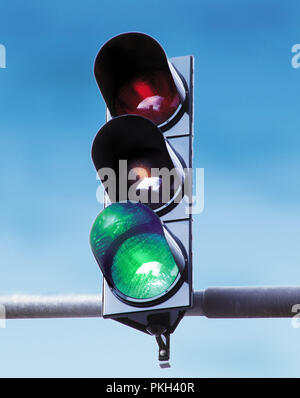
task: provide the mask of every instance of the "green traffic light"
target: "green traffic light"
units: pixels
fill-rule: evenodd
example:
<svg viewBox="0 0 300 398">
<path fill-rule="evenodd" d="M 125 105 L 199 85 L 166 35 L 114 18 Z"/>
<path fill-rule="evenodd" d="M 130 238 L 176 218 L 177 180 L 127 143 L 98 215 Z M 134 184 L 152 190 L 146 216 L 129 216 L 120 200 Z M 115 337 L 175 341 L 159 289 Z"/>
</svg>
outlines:
<svg viewBox="0 0 300 398">
<path fill-rule="evenodd" d="M 115 291 L 130 299 L 143 300 L 149 300 L 157 298 L 167 292 L 174 284 L 178 278 L 180 272 L 166 240 L 160 220 L 149 208 L 139 203 L 123 202 L 113 204 L 103 210 L 97 217 L 91 230 L 90 241 L 94 255 L 107 281 Z"/>
<path fill-rule="evenodd" d="M 132 237 L 128 239 L 122 244 L 114 257 L 112 265 L 112 278 L 117 289 L 127 296 L 139 299 L 146 299 L 158 296 L 165 292 L 174 282 L 179 272 L 178 268 L 171 253 L 164 237 L 158 234 L 144 233 Z"/>
</svg>

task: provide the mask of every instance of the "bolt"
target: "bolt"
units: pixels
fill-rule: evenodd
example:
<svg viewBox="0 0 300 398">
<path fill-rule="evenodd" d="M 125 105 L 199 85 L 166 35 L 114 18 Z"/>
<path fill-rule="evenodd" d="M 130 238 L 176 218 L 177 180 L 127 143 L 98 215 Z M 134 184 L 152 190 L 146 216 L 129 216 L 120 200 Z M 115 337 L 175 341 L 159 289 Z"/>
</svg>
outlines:
<svg viewBox="0 0 300 398">
<path fill-rule="evenodd" d="M 162 349 L 161 351 L 160 349 L 160 356 L 164 357 L 167 353 L 166 350 Z"/>
</svg>

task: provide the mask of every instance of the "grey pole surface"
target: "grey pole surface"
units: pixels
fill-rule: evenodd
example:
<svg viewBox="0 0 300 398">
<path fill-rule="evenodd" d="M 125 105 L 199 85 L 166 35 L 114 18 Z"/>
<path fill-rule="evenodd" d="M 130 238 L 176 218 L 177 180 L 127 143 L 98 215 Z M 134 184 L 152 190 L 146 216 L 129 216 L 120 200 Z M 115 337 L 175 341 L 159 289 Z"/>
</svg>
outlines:
<svg viewBox="0 0 300 398">
<path fill-rule="evenodd" d="M 101 317 L 101 295 L 61 295 L 51 296 L 29 295 L 12 295 L 10 296 L 0 296 L 0 306 L 5 309 L 5 319 L 43 318 L 62 318 Z"/>
<path fill-rule="evenodd" d="M 192 308 L 187 311 L 187 315 L 196 316 L 205 316 L 209 318 L 262 318 L 293 317 L 300 309 L 300 287 L 295 286 L 285 287 L 281 286 L 275 287 L 211 287 L 199 292 L 194 292 L 194 304 Z M 299 303 L 299 308 L 292 308 Z"/>
<path fill-rule="evenodd" d="M 261 318 L 284 317 L 293 317 L 300 308 L 300 287 L 212 287 L 201 291 L 194 292 L 193 297 L 193 307 L 186 312 L 186 316 L 205 316 L 209 318 Z M 5 319 L 36 318 L 70 318 L 101 317 L 101 295 L 65 295 L 49 296 L 27 295 L 13 295 L 9 296 L 0 296 L 0 306 L 5 309 Z M 292 307 L 299 303 L 299 308 L 293 311 Z"/>
</svg>

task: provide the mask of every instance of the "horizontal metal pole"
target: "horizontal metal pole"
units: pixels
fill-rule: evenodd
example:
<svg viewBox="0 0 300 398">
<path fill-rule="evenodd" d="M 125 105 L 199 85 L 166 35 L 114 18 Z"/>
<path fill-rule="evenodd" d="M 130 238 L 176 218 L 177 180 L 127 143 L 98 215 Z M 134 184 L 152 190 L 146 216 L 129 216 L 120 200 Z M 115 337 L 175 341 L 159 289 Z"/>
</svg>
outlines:
<svg viewBox="0 0 300 398">
<path fill-rule="evenodd" d="M 193 297 L 193 307 L 186 312 L 186 316 L 205 316 L 209 318 L 261 318 L 284 317 L 293 317 L 300 309 L 300 287 L 212 287 L 201 291 L 194 292 Z M 48 296 L 26 295 L 13 295 L 11 296 L 0 296 L 0 318 L 5 316 L 6 319 L 36 318 L 54 318 L 101 317 L 102 306 L 100 295 L 68 295 Z M 299 303 L 299 308 L 292 308 Z"/>
<path fill-rule="evenodd" d="M 0 296 L 0 315 L 1 313 L 1 305 L 5 310 L 5 318 L 8 319 L 35 318 L 60 318 L 93 317 L 101 317 L 101 295 L 63 295 L 51 296 L 29 295 L 13 295 L 11 296 Z"/>
<path fill-rule="evenodd" d="M 211 287 L 199 292 L 194 292 L 194 303 L 192 309 L 187 312 L 187 315 L 201 316 L 205 316 L 209 318 L 256 318 L 293 317 L 300 309 L 300 287 L 271 287 Z M 299 309 L 292 306 L 299 304 Z"/>
</svg>

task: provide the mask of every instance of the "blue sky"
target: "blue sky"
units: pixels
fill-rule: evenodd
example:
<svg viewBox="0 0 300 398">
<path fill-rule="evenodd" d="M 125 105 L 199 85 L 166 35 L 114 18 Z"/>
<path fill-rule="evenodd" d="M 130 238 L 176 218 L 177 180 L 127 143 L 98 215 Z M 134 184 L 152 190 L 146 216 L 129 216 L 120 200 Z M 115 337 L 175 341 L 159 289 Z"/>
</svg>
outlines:
<svg viewBox="0 0 300 398">
<path fill-rule="evenodd" d="M 6 46 L 8 67 L 0 71 L 0 294 L 25 293 L 31 294 L 100 293 L 102 276 L 90 250 L 88 238 L 92 223 L 101 209 L 95 197 L 98 184 L 90 157 L 92 139 L 104 121 L 105 107 L 93 75 L 93 63 L 100 46 L 114 35 L 128 31 L 140 31 L 153 36 L 161 43 L 169 57 L 192 54 L 195 58 L 195 166 L 205 168 L 205 211 L 194 217 L 194 286 L 196 290 L 211 286 L 300 285 L 300 256 L 299 251 L 300 199 L 300 119 L 299 104 L 300 70 L 291 67 L 291 47 L 300 41 L 300 6 L 298 1 L 193 0 L 177 1 L 95 0 L 75 1 L 2 0 L 0 8 L 0 43 Z M 171 340 L 172 369 L 158 368 L 156 344 L 152 338 L 115 322 L 101 319 L 9 320 L 6 329 L 0 329 L 0 377 L 18 377 L 178 377 L 300 377 L 300 329 L 293 329 L 289 319 L 239 320 L 217 320 L 189 317 L 182 321 Z"/>
</svg>

